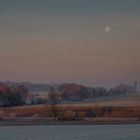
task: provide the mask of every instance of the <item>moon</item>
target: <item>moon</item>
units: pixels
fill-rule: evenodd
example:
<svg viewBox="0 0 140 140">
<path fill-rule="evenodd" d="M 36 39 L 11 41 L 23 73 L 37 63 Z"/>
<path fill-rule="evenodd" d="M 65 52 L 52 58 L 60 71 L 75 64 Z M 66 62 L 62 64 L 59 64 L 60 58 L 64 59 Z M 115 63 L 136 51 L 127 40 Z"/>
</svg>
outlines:
<svg viewBox="0 0 140 140">
<path fill-rule="evenodd" d="M 110 26 L 106 26 L 104 29 L 105 32 L 108 33 L 111 31 L 111 27 Z"/>
</svg>

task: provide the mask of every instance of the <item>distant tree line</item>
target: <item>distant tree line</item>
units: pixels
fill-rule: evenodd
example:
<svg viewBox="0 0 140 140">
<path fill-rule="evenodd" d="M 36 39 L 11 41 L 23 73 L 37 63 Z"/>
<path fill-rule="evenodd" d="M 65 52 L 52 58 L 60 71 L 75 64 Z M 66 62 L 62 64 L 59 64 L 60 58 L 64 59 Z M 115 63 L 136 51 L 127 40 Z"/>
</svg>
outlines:
<svg viewBox="0 0 140 140">
<path fill-rule="evenodd" d="M 22 85 L 10 86 L 6 84 L 2 83 L 0 83 L 0 106 L 3 107 L 13 106 L 17 106 L 25 104 L 26 98 L 28 94 L 28 90 L 23 86 Z"/>
<path fill-rule="evenodd" d="M 57 89 L 61 99 L 67 100 L 71 100 L 86 99 L 93 97 L 105 96 L 116 95 L 121 95 L 126 93 L 127 92 L 125 87 L 124 85 L 120 85 L 113 88 L 107 89 L 103 87 L 98 87 L 94 88 L 88 87 L 82 85 L 65 83 L 65 84 L 60 85 Z"/>
<path fill-rule="evenodd" d="M 91 93 L 93 97 L 104 96 L 119 95 L 127 94 L 126 93 L 127 91 L 125 86 L 124 85 L 121 85 L 117 86 L 113 88 L 107 89 L 103 87 L 92 88 L 91 91 Z"/>
</svg>

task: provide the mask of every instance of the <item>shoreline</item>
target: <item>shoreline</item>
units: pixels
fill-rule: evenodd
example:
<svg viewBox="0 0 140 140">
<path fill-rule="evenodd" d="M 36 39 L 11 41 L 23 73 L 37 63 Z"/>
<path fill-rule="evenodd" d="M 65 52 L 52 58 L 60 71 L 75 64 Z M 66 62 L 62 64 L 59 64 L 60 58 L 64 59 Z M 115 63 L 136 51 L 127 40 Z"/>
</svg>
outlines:
<svg viewBox="0 0 140 140">
<path fill-rule="evenodd" d="M 130 124 L 140 124 L 140 120 L 137 118 L 126 118 L 128 119 L 124 118 L 96 118 L 89 120 L 80 120 L 68 121 L 64 121 L 56 120 L 56 121 L 48 119 L 44 118 L 46 119 L 34 120 L 36 121 L 31 120 L 31 118 L 18 118 L 17 120 L 13 121 L 9 119 L 5 120 L 0 120 L 0 126 L 48 126 L 46 125 L 50 126 L 53 125 L 51 126 L 60 125 L 113 125 Z"/>
</svg>

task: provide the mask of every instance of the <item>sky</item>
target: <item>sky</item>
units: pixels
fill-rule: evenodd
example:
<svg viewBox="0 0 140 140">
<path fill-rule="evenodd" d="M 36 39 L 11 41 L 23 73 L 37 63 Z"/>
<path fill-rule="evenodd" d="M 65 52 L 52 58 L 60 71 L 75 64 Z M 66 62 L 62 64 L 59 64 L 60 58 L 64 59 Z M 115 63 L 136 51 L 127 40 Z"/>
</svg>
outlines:
<svg viewBox="0 0 140 140">
<path fill-rule="evenodd" d="M 100 85 L 110 87 L 122 83 L 131 83 L 136 79 L 140 80 L 140 62 L 139 64 L 140 56 L 140 0 L 0 0 L 0 81 L 27 81 L 48 83 L 53 82 L 64 83 L 62 82 L 78 83 L 91 86 L 98 86 Z"/>
</svg>

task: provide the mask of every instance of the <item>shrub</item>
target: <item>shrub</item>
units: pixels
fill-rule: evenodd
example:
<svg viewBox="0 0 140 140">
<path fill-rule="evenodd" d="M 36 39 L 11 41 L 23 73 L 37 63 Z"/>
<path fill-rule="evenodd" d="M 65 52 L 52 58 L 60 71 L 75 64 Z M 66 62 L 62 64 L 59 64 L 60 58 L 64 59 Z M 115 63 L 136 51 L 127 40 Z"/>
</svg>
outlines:
<svg viewBox="0 0 140 140">
<path fill-rule="evenodd" d="M 77 118 L 80 120 L 84 120 L 86 117 L 86 112 L 81 112 L 83 111 L 77 113 Z"/>
<path fill-rule="evenodd" d="M 12 121 L 16 121 L 16 113 L 10 113 L 10 118 Z"/>
<path fill-rule="evenodd" d="M 75 120 L 76 116 L 76 113 L 73 111 L 69 110 L 67 111 L 61 112 L 58 117 L 58 120 Z"/>
<path fill-rule="evenodd" d="M 32 121 L 34 121 L 34 122 L 39 120 L 39 113 L 38 115 L 37 113 L 32 116 Z"/>
</svg>

